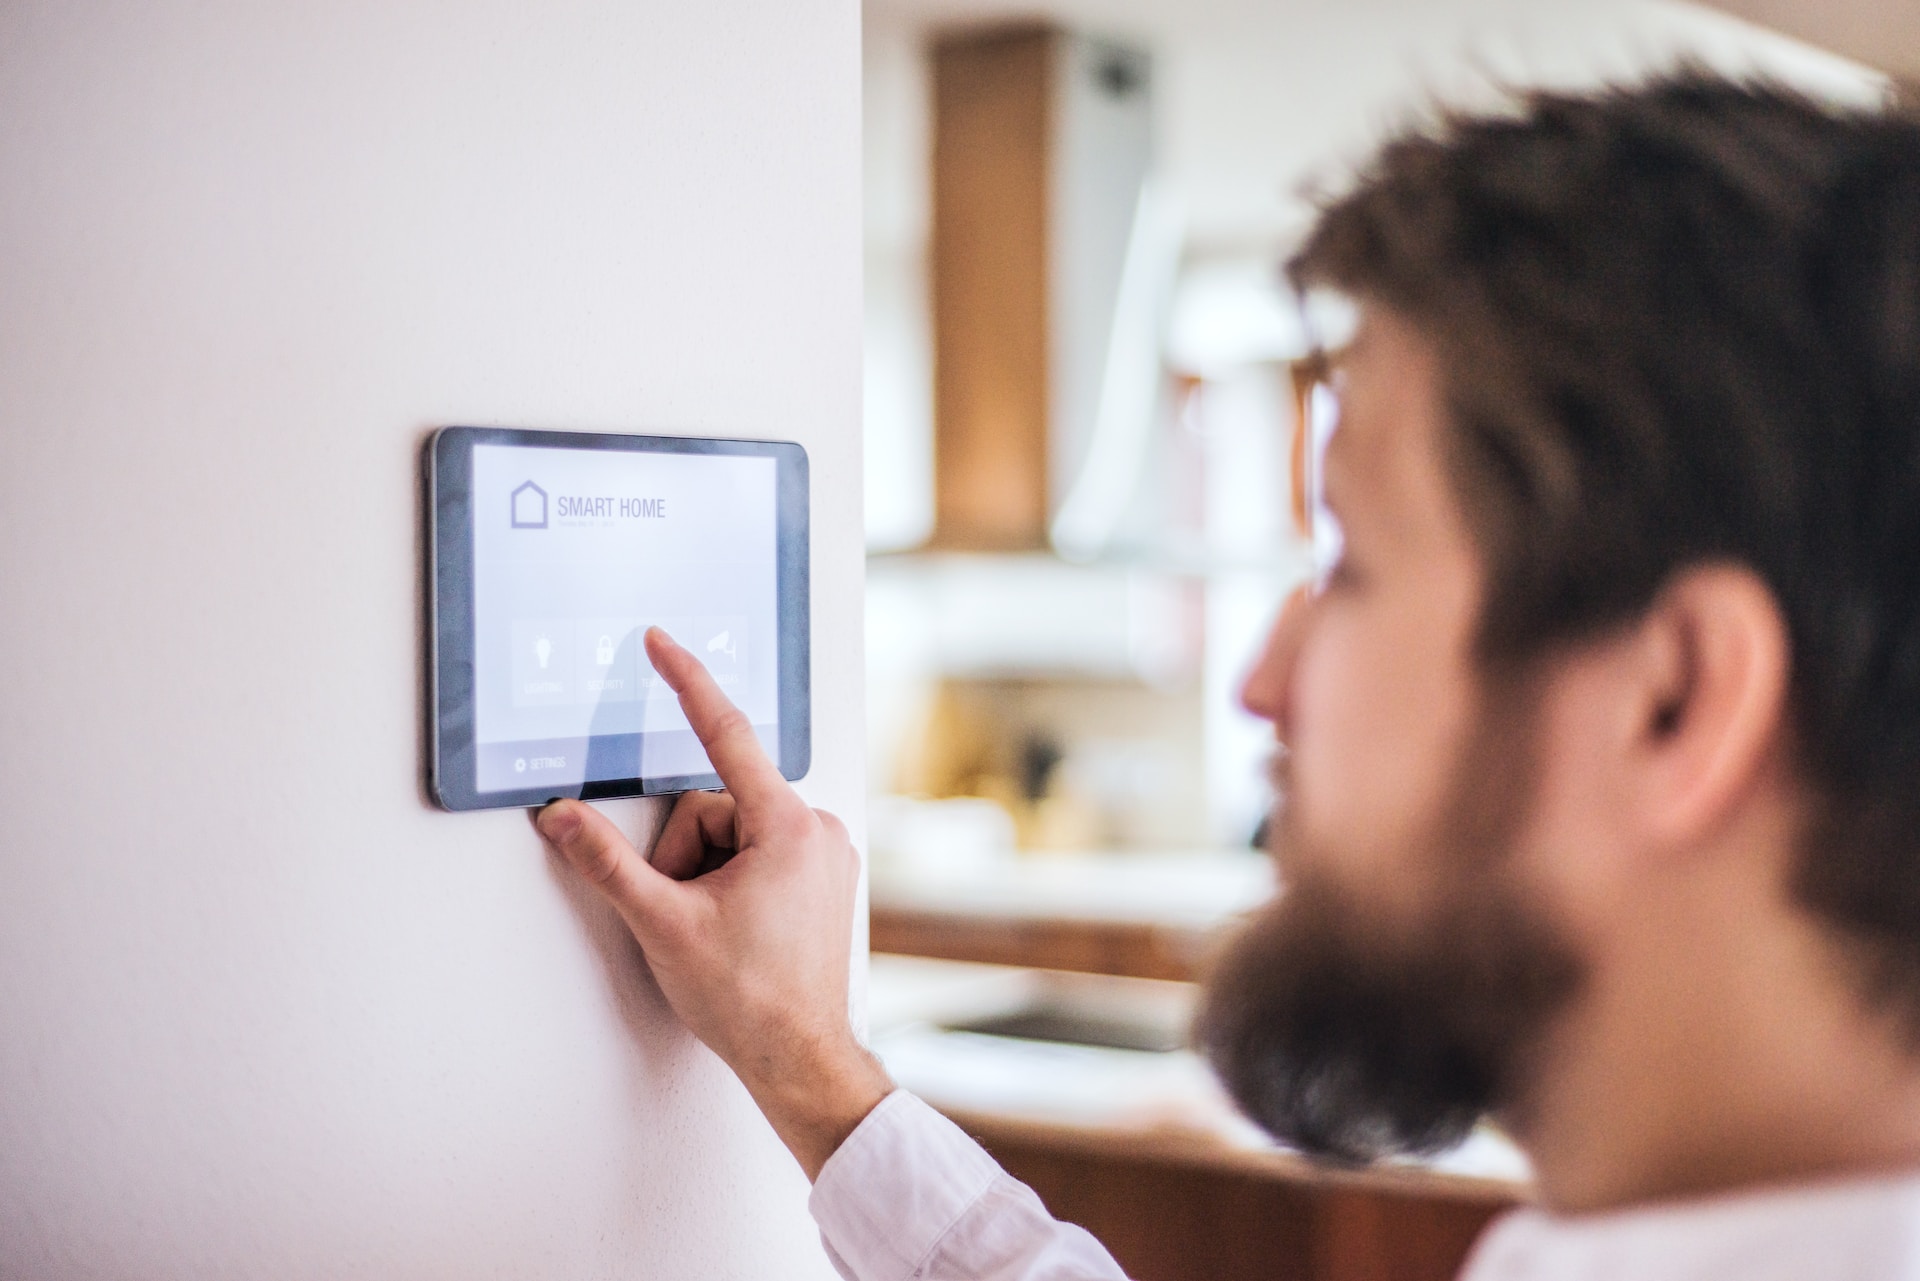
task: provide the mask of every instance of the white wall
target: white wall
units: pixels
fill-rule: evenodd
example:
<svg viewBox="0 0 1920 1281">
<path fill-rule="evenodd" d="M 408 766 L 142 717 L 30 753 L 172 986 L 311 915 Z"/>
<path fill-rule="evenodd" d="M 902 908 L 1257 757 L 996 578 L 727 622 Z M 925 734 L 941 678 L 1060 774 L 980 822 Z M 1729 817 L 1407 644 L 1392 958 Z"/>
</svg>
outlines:
<svg viewBox="0 0 1920 1281">
<path fill-rule="evenodd" d="M 813 462 L 815 755 L 806 795 L 859 821 L 861 705 L 859 14 L 855 0 L 353 0 L 260 6 L 232 0 L 86 4 L 0 3 L 0 894 L 0 1273 L 7 1276 L 800 1278 L 829 1275 L 804 1207 L 805 1181 L 721 1065 L 673 1022 L 613 918 L 557 875 L 522 812 L 444 815 L 423 799 L 418 447 L 429 427 L 448 422 L 770 435 L 804 441 Z M 662 810 L 637 801 L 608 807 L 630 832 L 649 831 Z"/>
</svg>

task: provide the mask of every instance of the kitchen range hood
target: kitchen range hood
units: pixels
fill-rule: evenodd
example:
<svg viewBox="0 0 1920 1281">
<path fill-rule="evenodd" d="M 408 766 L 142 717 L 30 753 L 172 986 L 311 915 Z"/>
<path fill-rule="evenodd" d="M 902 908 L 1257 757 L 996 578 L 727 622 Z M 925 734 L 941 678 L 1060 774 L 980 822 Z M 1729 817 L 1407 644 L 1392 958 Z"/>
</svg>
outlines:
<svg viewBox="0 0 1920 1281">
<path fill-rule="evenodd" d="M 1139 490 L 1165 382 L 1160 339 L 1181 245 L 1180 227 L 1151 179 L 1153 67 L 1144 50 L 1043 24 L 950 33 L 933 43 L 932 285 L 934 363 L 935 550 L 1053 551 L 1088 560 L 1109 546 Z"/>
</svg>

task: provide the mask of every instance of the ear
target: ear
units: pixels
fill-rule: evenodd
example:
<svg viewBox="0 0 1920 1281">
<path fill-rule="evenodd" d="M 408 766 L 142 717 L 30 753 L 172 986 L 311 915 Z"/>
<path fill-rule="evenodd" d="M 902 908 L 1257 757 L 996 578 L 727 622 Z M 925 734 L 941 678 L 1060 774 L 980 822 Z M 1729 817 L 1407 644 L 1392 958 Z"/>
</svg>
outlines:
<svg viewBox="0 0 1920 1281">
<path fill-rule="evenodd" d="M 1725 822 L 1769 768 L 1786 728 L 1790 640 L 1773 592 L 1751 571 L 1739 566 L 1713 564 L 1686 570 L 1664 589 L 1636 630 L 1629 711 L 1631 792 L 1644 832 L 1657 843 L 1669 846 L 1698 844 Z"/>
</svg>

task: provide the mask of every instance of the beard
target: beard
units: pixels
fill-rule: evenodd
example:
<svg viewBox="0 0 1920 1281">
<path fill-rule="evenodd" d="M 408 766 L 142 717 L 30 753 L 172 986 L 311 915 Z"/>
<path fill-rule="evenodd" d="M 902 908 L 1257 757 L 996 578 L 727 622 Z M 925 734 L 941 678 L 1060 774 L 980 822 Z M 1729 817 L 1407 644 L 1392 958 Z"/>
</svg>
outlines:
<svg viewBox="0 0 1920 1281">
<path fill-rule="evenodd" d="M 1484 714 L 1439 815 L 1420 839 L 1412 865 L 1434 873 L 1429 900 L 1413 921 L 1390 923 L 1327 869 L 1339 866 L 1339 853 L 1307 843 L 1285 805 L 1284 761 L 1275 767 L 1282 798 L 1272 825 L 1274 851 L 1284 874 L 1284 891 L 1230 946 L 1209 980 L 1194 1035 L 1237 1105 L 1277 1139 L 1313 1155 L 1350 1163 L 1443 1150 L 1461 1141 L 1483 1116 L 1515 1103 L 1531 1049 L 1582 982 L 1579 960 L 1515 882 L 1512 854 L 1533 790 L 1527 717 Z"/>
</svg>

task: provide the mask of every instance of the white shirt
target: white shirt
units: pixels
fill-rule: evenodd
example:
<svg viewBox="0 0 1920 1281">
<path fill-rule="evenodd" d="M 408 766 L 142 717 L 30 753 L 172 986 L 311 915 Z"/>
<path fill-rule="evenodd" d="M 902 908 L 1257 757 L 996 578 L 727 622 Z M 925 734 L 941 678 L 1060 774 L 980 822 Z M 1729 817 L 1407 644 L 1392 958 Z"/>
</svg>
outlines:
<svg viewBox="0 0 1920 1281">
<path fill-rule="evenodd" d="M 1466 1281 L 1920 1281 L 1920 1171 L 1900 1176 L 1816 1185 L 1569 1219 L 1526 1208 L 1508 1213 L 1482 1236 L 1460 1278 Z M 1051 1219 L 1036 1195 L 1006 1173 L 961 1130 L 914 1096 L 897 1090 L 876 1108 L 824 1165 L 809 1201 L 830 1258 L 848 1281 L 1125 1281 L 1106 1251 L 1083 1229 Z"/>
</svg>

